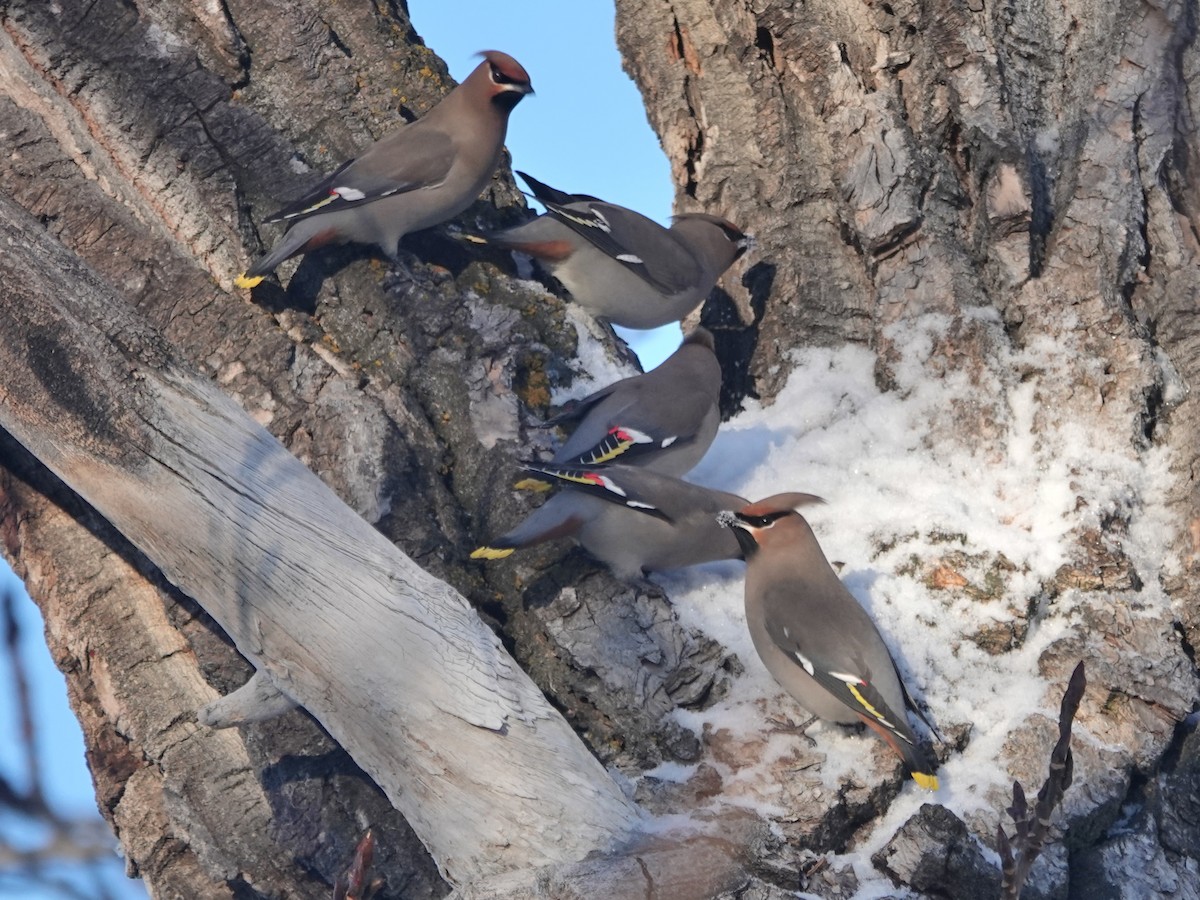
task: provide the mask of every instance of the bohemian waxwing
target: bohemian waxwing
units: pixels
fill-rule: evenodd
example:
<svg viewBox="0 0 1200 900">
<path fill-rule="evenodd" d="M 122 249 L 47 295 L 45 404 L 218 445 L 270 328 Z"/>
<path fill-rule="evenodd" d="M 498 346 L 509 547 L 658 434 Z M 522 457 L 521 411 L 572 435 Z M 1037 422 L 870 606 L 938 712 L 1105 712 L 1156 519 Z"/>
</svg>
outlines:
<svg viewBox="0 0 1200 900">
<path fill-rule="evenodd" d="M 268 218 L 266 222 L 286 221 L 289 227 L 277 245 L 235 281 L 240 288 L 254 287 L 283 260 L 330 243 L 353 242 L 377 244 L 390 259 L 396 259 L 399 240 L 408 233 L 439 224 L 463 211 L 478 197 L 497 166 L 503 146 L 509 114 L 524 96 L 532 92 L 529 75 L 514 58 L 498 51 L 484 51 L 484 61 L 422 118 L 396 129 L 343 166 L 308 193 Z"/>
<path fill-rule="evenodd" d="M 739 559 L 743 554 L 734 535 L 717 521 L 718 511 L 745 506 L 746 501 L 729 493 L 712 490 L 642 468 L 618 465 L 583 468 L 548 465 L 524 467 L 527 471 L 561 485 L 563 489 L 530 514 L 520 525 L 471 553 L 473 559 L 496 559 L 552 539 L 570 537 L 624 578 L 635 578 L 651 571 L 670 570 L 722 559 Z"/>
<path fill-rule="evenodd" d="M 699 462 L 716 436 L 720 417 L 718 404 L 722 372 L 713 351 L 713 337 L 706 329 L 698 328 L 688 335 L 678 350 L 651 372 L 626 378 L 571 404 L 564 412 L 546 422 L 545 426 L 579 423 L 552 459 L 556 465 L 584 467 L 613 462 L 644 467 L 667 475 L 683 475 Z"/>
<path fill-rule="evenodd" d="M 467 239 L 525 253 L 536 259 L 568 289 L 574 301 L 595 316 L 626 328 L 651 329 L 682 319 L 705 300 L 723 272 L 752 245 L 752 239 L 728 221 L 712 215 L 693 213 L 677 215 L 669 229 L 634 211 L 584 195 L 565 194 L 518 171 L 548 213 L 513 229 Z"/>
<path fill-rule="evenodd" d="M 775 680 L 815 717 L 843 724 L 863 722 L 880 735 L 902 758 L 912 778 L 925 789 L 937 790 L 934 760 L 919 743 L 905 716 L 905 708 L 911 709 L 933 730 L 911 699 L 888 649 L 869 615 L 844 586 L 824 556 L 807 521 L 795 510 L 798 506 L 820 501 L 809 494 L 783 493 L 720 515 L 720 521 L 734 531 L 746 558 L 745 606 L 747 622 L 756 650 Z"/>
</svg>

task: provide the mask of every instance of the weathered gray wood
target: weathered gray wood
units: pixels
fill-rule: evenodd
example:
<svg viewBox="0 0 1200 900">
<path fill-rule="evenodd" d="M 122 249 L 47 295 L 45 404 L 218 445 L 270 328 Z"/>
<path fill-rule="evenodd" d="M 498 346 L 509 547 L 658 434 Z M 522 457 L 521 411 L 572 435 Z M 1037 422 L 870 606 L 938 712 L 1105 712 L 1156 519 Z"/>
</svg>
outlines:
<svg viewBox="0 0 1200 900">
<path fill-rule="evenodd" d="M 442 241 L 414 235 L 418 283 L 397 282 L 355 248 L 320 254 L 281 290 L 232 295 L 220 289 L 256 249 L 256 226 L 264 213 L 399 121 L 403 110 L 421 113 L 449 88 L 444 67 L 428 48 L 415 44 L 402 4 L 329 4 L 314 0 L 231 2 L 218 9 L 188 0 L 62 0 L 54 5 L 22 0 L 6 7 L 0 39 L 0 128 L 13 152 L 0 155 L 0 187 L 167 337 L 176 356 L 215 381 L 350 505 L 425 569 L 451 582 L 488 616 L 519 662 L 604 763 L 628 770 L 695 756 L 697 736 L 661 714 L 675 705 L 699 707 L 718 695 L 726 653 L 714 641 L 678 624 L 662 594 L 622 586 L 577 555 L 564 568 L 561 545 L 487 569 L 466 557 L 478 541 L 521 514 L 521 498 L 508 490 L 512 455 L 529 445 L 520 401 L 542 416 L 550 388 L 570 381 L 576 338 L 559 301 Z M 448 889 L 403 819 L 318 724 L 300 713 L 217 733 L 193 725 L 191 712 L 245 682 L 246 665 L 207 616 L 163 581 L 152 566 L 25 454 L 0 451 L 0 526 L 6 530 L 5 552 L 47 617 L 47 638 L 83 726 L 100 807 L 122 841 L 128 867 L 161 897 L 241 896 L 246 887 L 297 897 L 325 898 L 368 822 L 380 839 L 374 871 L 405 899 L 435 898 Z M 463 217 L 472 227 L 510 222 L 517 193 L 501 171 L 490 194 Z M 561 628 L 561 592 L 579 607 L 573 619 L 596 616 L 614 656 L 594 653 L 595 629 Z M 209 790 L 235 781 L 244 791 Z"/>
<path fill-rule="evenodd" d="M 511 873 L 460 888 L 450 895 L 450 900 L 633 900 L 656 898 L 687 900 L 733 896 L 753 882 L 740 859 L 742 849 L 733 833 L 737 827 L 716 837 L 709 834 L 657 838 L 651 837 L 626 853 L 595 858 L 538 872 Z"/>
<path fill-rule="evenodd" d="M 197 599 L 277 688 L 306 707 L 379 783 L 427 844 L 448 879 L 465 882 L 502 871 L 577 859 L 592 850 L 609 848 L 629 834 L 636 818 L 634 808 L 457 592 L 418 568 L 347 506 L 213 384 L 186 371 L 154 332 L 136 322 L 120 301 L 22 211 L 0 199 L 0 279 L 6 286 L 6 313 L 0 325 L 0 423 L 152 559 L 172 581 Z M 29 270 L 20 260 L 44 259 L 47 266 Z"/>
</svg>

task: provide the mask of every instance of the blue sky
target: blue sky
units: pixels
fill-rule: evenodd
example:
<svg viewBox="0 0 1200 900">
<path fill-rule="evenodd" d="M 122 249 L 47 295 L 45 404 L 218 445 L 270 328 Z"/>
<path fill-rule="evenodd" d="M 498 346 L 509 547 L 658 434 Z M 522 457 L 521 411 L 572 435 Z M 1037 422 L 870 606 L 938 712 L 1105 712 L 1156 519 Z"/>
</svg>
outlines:
<svg viewBox="0 0 1200 900">
<path fill-rule="evenodd" d="M 497 48 L 517 58 L 530 74 L 536 93 L 522 102 L 511 116 L 507 142 L 515 167 L 568 192 L 587 193 L 633 208 L 665 224 L 670 217 L 673 195 L 668 164 L 648 123 L 637 88 L 623 71 L 614 36 L 614 12 L 611 3 L 526 0 L 517 5 L 476 2 L 449 3 L 444 0 L 408 0 L 414 26 L 427 45 L 446 62 L 454 79 L 461 81 L 479 62 L 477 52 Z"/>
<path fill-rule="evenodd" d="M 525 0 L 518 5 L 477 2 L 448 3 L 444 0 L 408 0 L 414 28 L 448 66 L 453 77 L 460 82 L 479 63 L 478 52 L 497 48 L 515 57 L 529 72 L 536 94 L 524 100 L 511 115 L 506 144 L 513 158 L 513 167 L 566 192 L 589 194 L 634 209 L 665 225 L 669 224 L 674 194 L 668 162 L 646 118 L 640 94 L 631 79 L 623 72 L 615 41 L 614 10 L 612 3 L 562 0 Z M 679 343 L 679 327 L 668 326 L 650 333 L 618 329 L 648 368 L 654 366 L 672 352 Z"/>
<path fill-rule="evenodd" d="M 27 676 L 36 725 L 36 752 L 42 768 L 41 786 L 48 804 L 56 814 L 70 820 L 98 816 L 91 778 L 85 763 L 81 730 L 67 702 L 65 680 L 52 661 L 45 641 L 41 614 L 4 561 L 0 559 L 0 592 L 15 587 L 11 608 L 17 632 L 17 656 Z M 124 877 L 124 865 L 113 848 L 113 855 L 100 866 L 66 863 L 47 867 L 29 880 L 9 868 L 0 872 L 0 899 L 57 900 L 68 895 L 52 886 L 51 880 L 72 886 L 76 893 L 69 896 L 94 896 L 104 889 L 109 897 L 133 899 L 146 896 L 141 883 Z M 8 645 L 6 641 L 0 650 L 0 735 L 15 736 L 21 734 Z M 28 791 L 30 770 L 23 740 L 0 739 L 0 774 L 20 792 Z M 31 828 L 26 819 L 0 813 L 0 843 L 16 849 L 31 850 L 44 846 L 50 835 L 39 828 Z M 0 595 L 0 605 L 9 601 Z"/>
<path fill-rule="evenodd" d="M 452 75 L 460 81 L 478 64 L 478 51 L 498 48 L 516 57 L 531 74 L 536 93 L 517 108 L 510 122 L 507 144 L 516 167 L 555 187 L 571 192 L 588 193 L 637 210 L 667 225 L 673 198 L 669 167 L 648 124 L 637 89 L 622 70 L 614 36 L 612 3 L 527 0 L 519 5 L 438 0 L 408 0 L 415 29 L 449 67 Z M 45 789 L 54 808 L 67 815 L 96 809 L 90 776 L 84 763 L 81 732 L 66 702 L 65 683 L 46 650 L 38 608 L 23 593 L 16 604 L 21 633 L 20 653 L 30 673 L 40 732 L 39 750 L 46 778 Z M 671 352 L 678 341 L 678 329 L 672 326 L 653 333 L 624 332 L 647 366 L 655 364 Z M 0 647 L 0 733 L 19 734 L 5 648 Z M 25 764 L 15 741 L 0 741 L 0 774 L 19 782 Z M 0 900 L 18 896 L 27 900 L 62 897 L 58 891 L 18 886 L 0 876 Z M 124 883 L 120 896 L 139 896 L 140 886 L 119 876 L 121 863 L 115 859 L 107 884 Z M 0 841 L 21 841 L 11 822 L 0 821 Z M 0 559 L 0 589 L 12 577 L 6 564 Z"/>
</svg>

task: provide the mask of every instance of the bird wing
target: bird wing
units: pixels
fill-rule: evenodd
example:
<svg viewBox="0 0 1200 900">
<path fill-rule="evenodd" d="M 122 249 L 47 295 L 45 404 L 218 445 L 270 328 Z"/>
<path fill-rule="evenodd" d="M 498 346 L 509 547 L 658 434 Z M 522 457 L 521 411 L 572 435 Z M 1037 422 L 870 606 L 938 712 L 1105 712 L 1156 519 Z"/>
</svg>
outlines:
<svg viewBox="0 0 1200 900">
<path fill-rule="evenodd" d="M 691 253 L 665 228 L 647 217 L 626 208 L 598 201 L 574 202 L 565 205 L 543 200 L 549 214 L 664 295 L 674 295 L 693 287 L 697 279 L 698 265 Z"/>
<path fill-rule="evenodd" d="M 922 709 L 916 702 L 909 691 L 898 667 L 893 658 L 892 662 L 896 677 L 900 685 L 906 708 L 915 714 L 937 740 L 944 741 L 943 736 Z"/>
<path fill-rule="evenodd" d="M 702 417 L 691 410 L 688 394 L 679 398 L 679 404 L 663 409 L 660 420 L 648 414 L 643 381 L 633 384 L 618 382 L 624 390 L 610 392 L 595 403 L 591 402 L 595 396 L 587 398 L 588 406 L 586 415 L 555 456 L 555 464 L 589 467 L 614 462 L 627 463 L 639 456 L 656 453 L 672 446 L 684 444 L 695 437 L 694 427 L 688 428 L 691 422 Z M 689 407 L 681 412 L 676 406 Z"/>
<path fill-rule="evenodd" d="M 415 124 L 405 126 L 372 146 L 361 156 L 346 163 L 304 195 L 267 218 L 267 222 L 287 221 L 292 222 L 314 215 L 359 207 L 383 198 L 438 184 L 445 179 L 453 163 L 454 151 L 452 139 L 444 132 L 433 129 L 417 129 Z"/>
<path fill-rule="evenodd" d="M 515 170 L 516 174 L 524 180 L 530 189 L 534 198 L 546 205 L 551 203 L 562 205 L 578 202 L 586 202 L 590 201 L 601 202 L 598 198 L 591 195 L 581 194 L 570 194 L 554 188 L 519 170 Z"/>
<path fill-rule="evenodd" d="M 522 466 L 523 470 L 549 478 L 553 482 L 578 490 L 671 523 L 674 519 L 659 508 L 624 478 L 618 470 L 602 466 L 593 469 L 567 465 L 529 463 Z"/>
<path fill-rule="evenodd" d="M 660 429 L 649 428 L 644 431 L 629 425 L 618 425 L 610 426 L 597 440 L 586 444 L 585 449 L 577 449 L 579 442 L 574 446 L 567 444 L 560 453 L 564 458 L 555 461 L 570 466 L 594 466 L 614 462 L 628 464 L 634 459 L 675 444 L 679 436 L 662 434 Z"/>
<path fill-rule="evenodd" d="M 904 709 L 894 710 L 875 686 L 873 669 L 866 661 L 866 649 L 852 629 L 863 627 L 852 618 L 850 622 L 842 621 L 835 635 L 828 606 L 819 601 L 792 616 L 766 615 L 766 629 L 773 642 L 825 690 L 867 723 L 880 726 L 910 745 L 915 745 L 915 736 L 905 718 Z M 780 588 L 771 592 L 768 601 L 783 602 L 795 609 L 795 597 L 779 597 Z M 843 616 L 851 604 L 862 611 L 848 595 L 837 603 Z M 844 648 L 832 656 L 830 648 Z M 895 664 L 888 653 L 888 661 L 895 670 Z M 814 591 L 821 591 L 821 586 L 814 586 Z"/>
<path fill-rule="evenodd" d="M 546 420 L 537 427 L 541 428 L 549 428 L 563 426 L 583 420 L 599 403 L 611 395 L 621 381 L 617 381 L 585 397 L 568 401 L 558 414 Z"/>
</svg>

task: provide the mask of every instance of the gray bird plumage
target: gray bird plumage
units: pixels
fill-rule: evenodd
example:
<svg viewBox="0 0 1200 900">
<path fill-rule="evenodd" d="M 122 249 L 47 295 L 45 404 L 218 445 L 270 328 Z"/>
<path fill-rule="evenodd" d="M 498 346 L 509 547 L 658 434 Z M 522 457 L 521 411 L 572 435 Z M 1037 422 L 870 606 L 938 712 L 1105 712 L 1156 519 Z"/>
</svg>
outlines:
<svg viewBox="0 0 1200 900">
<path fill-rule="evenodd" d="M 753 244 L 749 236 L 728 221 L 713 215 L 694 213 L 677 215 L 669 229 L 634 211 L 584 195 L 565 194 L 519 172 L 548 213 L 521 226 L 472 239 L 525 253 L 536 259 L 569 290 L 572 300 L 595 316 L 626 328 L 651 329 L 682 319 L 705 300 L 723 272 Z"/>
<path fill-rule="evenodd" d="M 902 757 L 912 777 L 926 789 L 937 789 L 934 761 L 919 742 L 906 718 L 905 709 L 912 709 L 925 722 L 903 684 L 893 658 L 872 619 L 841 582 L 823 554 L 807 521 L 795 509 L 820 500 L 811 495 L 791 493 L 777 495 L 721 515 L 721 521 L 733 530 L 746 556 L 745 610 L 748 626 L 757 652 L 776 681 L 808 711 L 820 718 L 837 723 L 866 723 Z"/>
<path fill-rule="evenodd" d="M 742 552 L 734 535 L 718 523 L 716 515 L 720 510 L 744 506 L 746 501 L 736 495 L 699 486 L 642 468 L 617 465 L 581 468 L 548 465 L 525 467 L 531 472 L 563 487 L 515 528 L 472 552 L 472 558 L 496 559 L 555 538 L 571 538 L 622 577 L 633 578 L 651 571 L 670 570 L 717 560 L 740 558 Z"/>
<path fill-rule="evenodd" d="M 643 467 L 668 475 L 683 475 L 699 462 L 716 436 L 720 418 L 718 404 L 722 374 L 714 352 L 712 334 L 698 327 L 669 358 L 651 372 L 619 380 L 571 405 L 566 411 L 547 422 L 546 426 L 578 423 L 553 458 L 554 463 L 566 466 L 590 466 L 612 462 Z"/>
<path fill-rule="evenodd" d="M 331 243 L 356 242 L 378 245 L 389 258 L 396 259 L 399 240 L 406 234 L 444 222 L 467 208 L 479 195 L 496 168 L 503 147 L 509 114 L 523 96 L 533 91 L 527 73 L 514 58 L 498 51 L 485 51 L 483 63 L 423 117 L 388 134 L 300 198 L 266 220 L 288 222 L 288 230 L 272 251 L 253 264 L 236 282 L 240 287 L 252 287 L 284 260 Z"/>
</svg>

